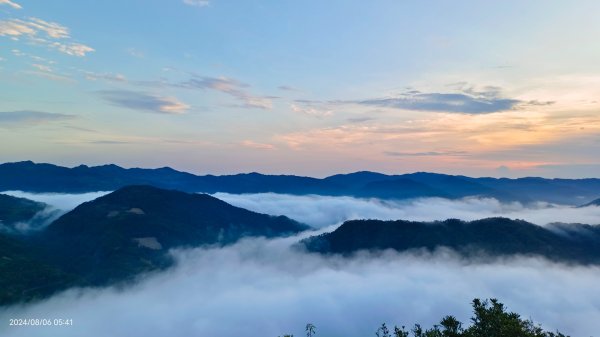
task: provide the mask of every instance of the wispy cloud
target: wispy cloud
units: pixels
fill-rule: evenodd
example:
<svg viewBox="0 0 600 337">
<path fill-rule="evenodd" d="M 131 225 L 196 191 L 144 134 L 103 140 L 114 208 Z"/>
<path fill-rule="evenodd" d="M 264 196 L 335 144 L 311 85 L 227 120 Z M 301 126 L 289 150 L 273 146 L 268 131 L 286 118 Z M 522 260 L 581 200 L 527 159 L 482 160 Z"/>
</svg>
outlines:
<svg viewBox="0 0 600 337">
<path fill-rule="evenodd" d="M 348 118 L 347 121 L 351 123 L 362 123 L 371 121 L 376 120 L 375 118 L 371 117 L 355 117 L 353 118 Z"/>
<path fill-rule="evenodd" d="M 408 157 L 434 156 L 464 156 L 469 153 L 465 151 L 437 151 L 415 152 L 402 152 L 390 151 L 386 151 L 383 153 L 389 156 Z"/>
<path fill-rule="evenodd" d="M 50 45 L 55 48 L 61 52 L 72 56 L 84 57 L 87 53 L 95 51 L 94 49 L 86 45 L 78 43 L 69 43 L 65 44 L 65 43 L 54 42 Z"/>
<path fill-rule="evenodd" d="M 45 64 L 37 63 L 33 63 L 32 66 L 35 69 L 31 71 L 25 71 L 24 73 L 30 74 L 46 78 L 51 80 L 60 81 L 74 81 L 69 75 L 55 72 L 51 66 Z"/>
<path fill-rule="evenodd" d="M 99 80 L 103 80 L 111 82 L 118 82 L 122 83 L 127 82 L 127 78 L 123 75 L 119 73 L 114 74 L 112 73 L 98 73 L 87 71 L 85 71 L 81 70 L 87 80 L 94 81 Z"/>
<path fill-rule="evenodd" d="M 142 52 L 134 48 L 129 48 L 126 50 L 129 55 L 134 57 L 137 58 L 144 58 L 145 56 L 146 55 Z"/>
<path fill-rule="evenodd" d="M 235 79 L 224 77 L 203 77 L 195 76 L 189 80 L 178 85 L 177 86 L 190 89 L 206 89 L 215 90 L 229 95 L 242 102 L 241 107 L 249 108 L 268 109 L 272 109 L 272 102 L 271 97 L 257 96 L 250 94 L 247 90 L 250 86 Z"/>
<path fill-rule="evenodd" d="M 198 7 L 205 7 L 210 5 L 210 1 L 206 0 L 183 0 L 183 3 L 187 5 Z"/>
<path fill-rule="evenodd" d="M 135 110 L 145 111 L 168 114 L 181 114 L 186 112 L 190 107 L 190 106 L 173 97 L 167 97 L 159 96 L 147 93 L 124 90 L 104 90 L 98 92 L 103 99 L 115 105 Z"/>
<path fill-rule="evenodd" d="M 495 90 L 491 91 L 451 93 L 426 93 L 412 90 L 402 93 L 396 97 L 378 98 L 357 101 L 356 103 L 363 105 L 393 108 L 405 110 L 427 111 L 456 113 L 477 114 L 481 114 L 499 112 L 514 109 L 518 104 L 525 103 L 521 100 L 500 97 L 499 92 Z"/>
<path fill-rule="evenodd" d="M 333 111 L 329 107 L 324 105 L 318 106 L 312 103 L 300 102 L 302 101 L 297 101 L 296 103 L 292 103 L 290 106 L 293 112 L 299 113 L 311 116 L 318 117 L 324 117 L 332 115 Z"/>
<path fill-rule="evenodd" d="M 301 90 L 295 87 L 287 85 L 282 85 L 278 87 L 279 90 L 286 91 L 301 91 Z"/>
<path fill-rule="evenodd" d="M 30 42 L 52 48 L 69 55 L 81 57 L 95 50 L 86 45 L 80 43 L 66 42 L 59 41 L 71 38 L 68 28 L 58 23 L 45 21 L 34 17 L 32 17 L 25 20 L 17 19 L 0 20 L 0 36 L 5 36 L 17 40 L 23 37 L 28 38 Z"/>
<path fill-rule="evenodd" d="M 274 150 L 275 146 L 271 144 L 261 143 L 250 140 L 244 140 L 239 144 L 245 147 L 257 149 L 266 150 Z"/>
<path fill-rule="evenodd" d="M 32 64 L 33 67 L 41 71 L 48 72 L 52 72 L 52 70 L 49 66 L 40 64 Z"/>
<path fill-rule="evenodd" d="M 12 0 L 0 0 L 0 5 L 7 5 L 13 8 L 14 9 L 22 9 L 22 6 L 16 3 L 11 1 Z"/>
<path fill-rule="evenodd" d="M 36 18 L 29 18 L 28 20 L 12 19 L 0 21 L 0 35 L 5 35 L 17 37 L 25 35 L 30 36 L 38 35 L 40 32 L 44 33 L 51 38 L 57 39 L 70 38 L 69 33 L 67 28 L 57 23 L 49 22 Z"/>
<path fill-rule="evenodd" d="M 72 119 L 76 116 L 66 114 L 45 112 L 40 111 L 28 110 L 21 110 L 17 111 L 8 111 L 0 112 L 0 127 L 4 126 L 27 125 L 33 125 L 56 121 L 60 121 L 65 120 Z"/>
</svg>

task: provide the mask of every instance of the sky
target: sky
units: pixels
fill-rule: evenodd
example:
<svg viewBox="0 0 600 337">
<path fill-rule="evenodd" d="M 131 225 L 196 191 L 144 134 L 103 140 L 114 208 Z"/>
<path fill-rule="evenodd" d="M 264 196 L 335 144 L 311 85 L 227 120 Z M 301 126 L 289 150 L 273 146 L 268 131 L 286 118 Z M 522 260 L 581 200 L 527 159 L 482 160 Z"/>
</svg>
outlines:
<svg viewBox="0 0 600 337">
<path fill-rule="evenodd" d="M 594 0 L 567 1 L 414 1 L 402 0 L 259 1 L 209 0 L 54 1 L 0 0 L 0 162 L 30 160 L 69 166 L 113 163 L 126 167 L 170 167 L 200 174 L 226 174 L 252 171 L 318 176 L 363 170 L 396 173 L 423 171 L 481 176 L 599 177 L 600 165 L 600 43 L 599 2 Z"/>
</svg>

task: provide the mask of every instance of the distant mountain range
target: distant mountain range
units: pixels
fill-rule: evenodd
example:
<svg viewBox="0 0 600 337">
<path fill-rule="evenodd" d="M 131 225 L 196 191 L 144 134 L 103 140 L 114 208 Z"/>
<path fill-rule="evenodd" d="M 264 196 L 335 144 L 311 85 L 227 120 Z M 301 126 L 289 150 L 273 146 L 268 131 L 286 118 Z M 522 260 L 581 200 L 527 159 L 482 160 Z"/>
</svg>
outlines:
<svg viewBox="0 0 600 337">
<path fill-rule="evenodd" d="M 347 221 L 333 232 L 311 237 L 301 241 L 301 246 L 313 252 L 348 255 L 362 250 L 377 251 L 392 249 L 400 252 L 409 250 L 424 249 L 431 251 L 441 247 L 450 248 L 467 257 L 492 257 L 518 255 L 539 256 L 553 260 L 572 263 L 595 264 L 600 263 L 600 225 L 566 224 L 553 224 L 546 227 L 539 226 L 520 220 L 513 220 L 505 218 L 488 218 L 480 220 L 467 222 L 455 219 L 431 222 L 360 220 Z"/>
<path fill-rule="evenodd" d="M 41 298 L 60 290 L 73 286 L 99 286 L 129 280 L 140 273 L 166 268 L 173 263 L 168 253 L 169 248 L 182 247 L 197 247 L 203 245 L 226 245 L 248 236 L 274 237 L 294 234 L 310 228 L 284 216 L 272 216 L 253 212 L 233 206 L 213 197 L 202 194 L 193 194 L 147 186 L 128 186 L 79 206 L 67 213 L 39 232 L 22 235 L 0 232 L 0 305 L 17 301 Z"/>
<path fill-rule="evenodd" d="M 492 197 L 504 201 L 536 202 L 541 201 L 574 205 L 584 204 L 599 197 L 600 193 L 600 179 L 547 179 L 534 177 L 514 179 L 500 178 L 477 178 L 420 172 L 411 174 L 389 175 L 371 172 L 359 172 L 347 174 L 340 174 L 321 179 L 289 175 L 266 175 L 255 173 L 217 176 L 211 175 L 201 176 L 175 170 L 170 168 L 148 169 L 137 168 L 125 169 L 115 165 L 107 165 L 91 167 L 82 165 L 73 168 L 69 168 L 48 164 L 37 164 L 30 161 L 0 164 L 0 191 L 15 190 L 34 192 L 56 192 L 75 193 L 97 191 L 112 191 L 125 186 L 145 184 L 162 188 L 193 192 L 213 193 L 217 192 L 238 193 L 255 193 L 270 192 L 300 195 L 311 194 L 335 196 L 350 196 L 367 198 L 400 199 L 424 197 L 460 198 L 469 196 Z"/>
</svg>

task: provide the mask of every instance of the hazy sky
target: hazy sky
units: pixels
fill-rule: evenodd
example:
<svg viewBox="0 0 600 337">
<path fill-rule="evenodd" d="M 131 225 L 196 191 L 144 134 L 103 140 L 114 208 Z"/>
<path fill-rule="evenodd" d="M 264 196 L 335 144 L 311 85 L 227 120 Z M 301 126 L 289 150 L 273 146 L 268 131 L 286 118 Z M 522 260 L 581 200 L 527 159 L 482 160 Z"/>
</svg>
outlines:
<svg viewBox="0 0 600 337">
<path fill-rule="evenodd" d="M 197 173 L 228 173 L 254 171 L 322 176 L 334 173 L 367 170 L 393 173 L 428 171 L 474 175 L 575 177 L 600 176 L 600 32 L 599 1 L 414 1 L 384 0 L 272 1 L 196 0 L 66 1 L 0 0 L 0 161 L 31 160 L 65 165 L 114 163 L 128 167 L 168 166 Z"/>
</svg>

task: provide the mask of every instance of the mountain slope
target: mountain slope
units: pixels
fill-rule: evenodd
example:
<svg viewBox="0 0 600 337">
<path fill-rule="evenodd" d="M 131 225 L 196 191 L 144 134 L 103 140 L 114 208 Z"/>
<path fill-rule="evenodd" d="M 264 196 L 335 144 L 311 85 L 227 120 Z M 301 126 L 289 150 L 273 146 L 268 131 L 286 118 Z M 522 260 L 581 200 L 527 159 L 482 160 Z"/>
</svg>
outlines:
<svg viewBox="0 0 600 337">
<path fill-rule="evenodd" d="M 76 276 L 68 274 L 45 260 L 44 254 L 40 251 L 36 245 L 29 241 L 27 237 L 22 237 L 0 233 L 0 305 L 22 301 L 28 301 L 45 297 L 60 289 L 63 289 L 75 284 Z"/>
<path fill-rule="evenodd" d="M 293 234 L 309 228 L 284 216 L 276 217 L 257 213 L 233 206 L 213 197 L 202 194 L 190 194 L 178 191 L 161 189 L 149 186 L 129 186 L 79 206 L 70 212 L 62 216 L 49 226 L 39 239 L 44 241 L 55 262 L 61 265 L 64 270 L 83 276 L 92 284 L 100 284 L 124 278 L 146 270 L 159 269 L 169 265 L 171 261 L 166 253 L 170 248 L 181 247 L 192 247 L 210 244 L 229 244 L 247 236 L 260 236 L 273 237 Z"/>
<path fill-rule="evenodd" d="M 62 216 L 44 229 L 26 234 L 0 232 L 0 305 L 44 298 L 58 291 L 74 286 L 101 286 L 130 281 L 141 273 L 164 269 L 174 264 L 168 249 L 182 247 L 196 247 L 204 245 L 227 245 L 247 236 L 261 236 L 270 237 L 290 235 L 310 228 L 284 216 L 272 216 L 253 212 L 233 206 L 208 195 L 187 193 L 148 186 L 128 186 L 89 202 L 84 203 Z"/>
<path fill-rule="evenodd" d="M 483 253 L 492 256 L 523 255 L 536 255 L 555 260 L 582 263 L 600 263 L 600 226 L 565 224 L 558 224 L 546 228 L 523 221 L 503 218 L 490 218 L 468 222 L 452 219 L 444 221 L 428 222 L 362 220 L 348 221 L 332 232 L 302 240 L 302 245 L 312 252 L 349 254 L 361 250 L 378 250 L 393 249 L 399 251 L 418 249 L 432 250 L 439 247 L 451 248 L 466 256 L 477 256 Z"/>
</svg>

